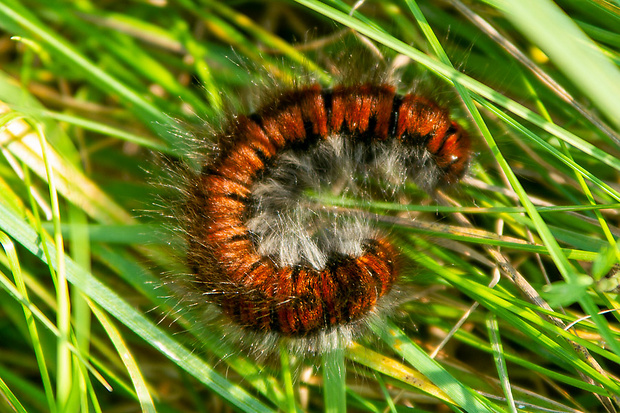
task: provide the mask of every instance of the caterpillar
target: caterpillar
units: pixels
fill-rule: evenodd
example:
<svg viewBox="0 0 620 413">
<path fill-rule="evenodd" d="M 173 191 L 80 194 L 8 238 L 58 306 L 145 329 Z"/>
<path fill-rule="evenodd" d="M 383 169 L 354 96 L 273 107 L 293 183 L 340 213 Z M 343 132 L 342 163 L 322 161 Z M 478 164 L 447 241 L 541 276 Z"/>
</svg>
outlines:
<svg viewBox="0 0 620 413">
<path fill-rule="evenodd" d="M 463 176 L 470 159 L 470 139 L 462 127 L 450 118 L 448 111 L 426 98 L 413 94 L 400 95 L 391 84 L 360 83 L 326 88 L 313 84 L 284 91 L 261 105 L 253 114 L 234 117 L 219 136 L 217 151 L 190 180 L 184 211 L 188 250 L 187 261 L 202 297 L 219 307 L 226 318 L 243 330 L 297 340 L 346 333 L 378 313 L 384 307 L 401 271 L 398 248 L 391 243 L 388 235 L 360 216 L 339 213 L 312 206 L 307 194 L 368 195 L 379 192 L 388 197 L 409 180 L 428 192 L 456 182 Z M 387 185 L 376 185 L 377 180 L 385 181 Z"/>
</svg>

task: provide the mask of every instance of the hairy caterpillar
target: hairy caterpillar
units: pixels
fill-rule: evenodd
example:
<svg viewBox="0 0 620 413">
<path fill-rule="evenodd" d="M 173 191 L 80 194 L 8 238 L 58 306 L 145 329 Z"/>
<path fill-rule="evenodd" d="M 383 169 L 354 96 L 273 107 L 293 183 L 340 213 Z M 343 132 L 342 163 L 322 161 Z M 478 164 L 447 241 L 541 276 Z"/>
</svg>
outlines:
<svg viewBox="0 0 620 413">
<path fill-rule="evenodd" d="M 450 118 L 448 112 L 428 99 L 412 94 L 398 95 L 393 85 L 367 82 L 325 89 L 315 84 L 283 91 L 248 116 L 239 116 L 232 120 L 219 138 L 218 151 L 190 181 L 184 212 L 188 246 L 187 261 L 204 300 L 218 305 L 225 316 L 244 331 L 294 340 L 313 351 L 350 339 L 356 328 L 380 311 L 399 276 L 398 250 L 390 243 L 388 236 L 360 217 L 339 214 L 311 207 L 307 201 L 307 192 L 364 195 L 377 192 L 376 179 L 389 182 L 384 194 L 410 180 L 428 192 L 457 181 L 464 173 L 470 158 L 470 140 L 462 128 Z"/>
</svg>

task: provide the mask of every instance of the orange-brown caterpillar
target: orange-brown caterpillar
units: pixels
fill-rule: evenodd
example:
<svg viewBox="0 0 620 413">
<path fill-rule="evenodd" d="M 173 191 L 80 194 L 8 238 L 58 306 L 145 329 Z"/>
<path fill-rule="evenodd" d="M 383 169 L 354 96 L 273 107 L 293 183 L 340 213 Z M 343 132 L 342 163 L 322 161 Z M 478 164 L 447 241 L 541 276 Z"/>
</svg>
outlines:
<svg viewBox="0 0 620 413">
<path fill-rule="evenodd" d="M 464 173 L 470 158 L 470 140 L 461 127 L 451 119 L 446 111 L 427 99 L 412 94 L 398 95 L 392 85 L 359 84 L 326 89 L 313 85 L 284 92 L 249 116 L 240 116 L 230 123 L 220 139 L 219 153 L 192 180 L 186 207 L 189 265 L 195 275 L 199 289 L 208 300 L 220 306 L 224 314 L 244 329 L 296 338 L 310 337 L 358 323 L 377 310 L 399 277 L 398 253 L 385 236 L 368 223 L 358 219 L 310 210 L 303 202 L 303 192 L 309 189 L 316 191 L 369 192 L 375 175 L 400 183 L 410 179 L 429 192 L 440 186 L 456 182 Z"/>
</svg>

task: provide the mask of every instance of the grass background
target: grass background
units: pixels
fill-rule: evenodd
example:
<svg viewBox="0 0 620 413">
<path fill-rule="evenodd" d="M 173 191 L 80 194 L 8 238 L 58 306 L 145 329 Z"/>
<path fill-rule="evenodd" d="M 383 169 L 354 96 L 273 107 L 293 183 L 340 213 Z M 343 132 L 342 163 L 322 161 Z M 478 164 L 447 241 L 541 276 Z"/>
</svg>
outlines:
<svg viewBox="0 0 620 413">
<path fill-rule="evenodd" d="M 620 85 L 620 4 L 610 1 L 492 0 L 462 3 L 457 1 L 369 1 L 350 16 L 351 5 L 338 1 L 115 1 L 0 0 L 0 257 L 0 411 L 206 412 L 219 411 L 561 411 L 615 411 L 620 394 L 617 298 L 618 248 Z M 182 250 L 173 237 L 162 236 L 162 222 L 139 212 L 157 205 L 153 153 L 183 156 L 183 126 L 217 119 L 222 107 L 247 107 L 247 91 L 267 73 L 283 83 L 307 73 L 329 85 L 333 80 L 329 56 L 369 49 L 349 28 L 371 40 L 390 62 L 399 54 L 410 58 L 401 69 L 403 91 L 420 76 L 432 79 L 449 98 L 455 118 L 470 130 L 477 152 L 469 175 L 459 187 L 432 200 L 410 187 L 411 204 L 365 203 L 352 199 L 323 199 L 326 204 L 367 209 L 392 228 L 410 267 L 402 283 L 416 290 L 418 298 L 402 305 L 390 320 L 350 347 L 314 358 L 281 351 L 277 362 L 259 363 L 221 344 L 217 327 L 189 328 L 197 321 L 183 314 L 174 322 L 176 311 L 161 282 L 161 274 L 176 271 Z"/>
</svg>

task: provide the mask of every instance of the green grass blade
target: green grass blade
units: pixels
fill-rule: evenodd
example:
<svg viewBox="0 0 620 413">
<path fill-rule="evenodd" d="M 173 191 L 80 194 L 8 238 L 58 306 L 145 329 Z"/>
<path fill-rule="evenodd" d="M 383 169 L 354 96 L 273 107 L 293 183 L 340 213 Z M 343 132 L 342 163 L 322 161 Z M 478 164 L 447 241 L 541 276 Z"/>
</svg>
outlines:
<svg viewBox="0 0 620 413">
<path fill-rule="evenodd" d="M 13 393 L 0 376 L 0 392 L 4 397 L 5 400 L 8 404 L 15 412 L 20 413 L 28 413 L 24 407 L 19 400 Z"/>
<path fill-rule="evenodd" d="M 112 323 L 103 311 L 102 311 L 95 305 L 91 304 L 90 307 L 112 341 L 130 376 L 134 385 L 143 413 L 155 413 L 156 411 L 154 404 L 147 386 L 137 362 L 127 346 L 118 330 Z"/>
<path fill-rule="evenodd" d="M 436 385 L 440 389 L 448 395 L 455 403 L 466 411 L 471 413 L 478 412 L 492 412 L 497 411 L 471 389 L 466 387 L 449 373 L 436 361 L 430 358 L 427 353 L 411 340 L 393 323 L 388 321 L 387 326 L 372 326 L 373 331 L 395 351 Z"/>
<path fill-rule="evenodd" d="M 327 352 L 322 355 L 323 365 L 323 379 L 325 383 L 324 389 L 325 411 L 331 413 L 343 413 L 347 411 L 346 402 L 346 367 L 344 361 L 344 349 L 335 349 Z"/>
<path fill-rule="evenodd" d="M 32 343 L 34 350 L 37 363 L 40 373 L 49 409 L 54 413 L 56 410 L 56 404 L 52 388 L 52 385 L 45 359 L 45 354 L 40 339 L 39 333 L 32 314 L 29 308 L 24 306 L 23 309 Z M 0 242 L 7 256 L 16 288 L 24 298 L 25 300 L 29 300 L 25 282 L 24 281 L 18 259 L 13 242 L 4 232 L 0 232 Z"/>
<path fill-rule="evenodd" d="M 491 340 L 496 367 L 503 390 L 506 397 L 507 407 L 511 413 L 517 413 L 517 408 L 516 408 L 508 375 L 505 357 L 499 333 L 499 329 L 496 316 L 492 315 L 487 320 L 487 327 Z"/>
<path fill-rule="evenodd" d="M 286 398 L 287 403 L 286 406 L 286 413 L 294 413 L 297 411 L 296 406 L 294 390 L 293 386 L 293 382 L 291 374 L 291 369 L 289 351 L 285 346 L 281 345 L 279 348 L 281 362 L 282 368 L 282 373 Z"/>
<path fill-rule="evenodd" d="M 620 72 L 616 66 L 602 54 L 600 50 L 556 4 L 548 0 L 526 0 L 518 2 L 499 0 L 486 0 L 491 4 L 503 12 L 506 17 L 545 52 L 552 60 L 573 82 L 579 88 L 596 103 L 601 111 L 606 114 L 611 121 L 615 123 L 616 128 L 620 128 Z"/>
</svg>

